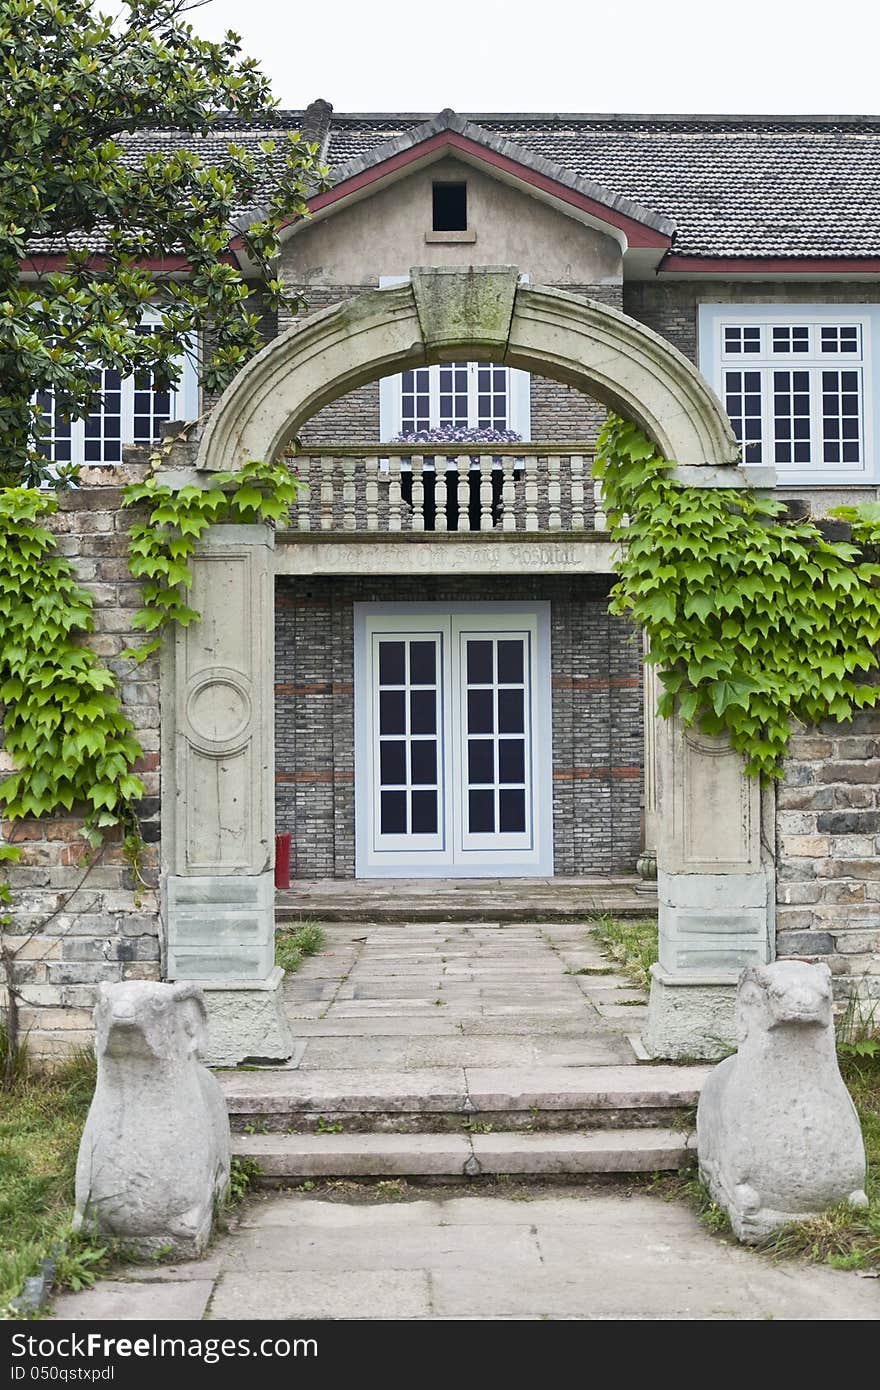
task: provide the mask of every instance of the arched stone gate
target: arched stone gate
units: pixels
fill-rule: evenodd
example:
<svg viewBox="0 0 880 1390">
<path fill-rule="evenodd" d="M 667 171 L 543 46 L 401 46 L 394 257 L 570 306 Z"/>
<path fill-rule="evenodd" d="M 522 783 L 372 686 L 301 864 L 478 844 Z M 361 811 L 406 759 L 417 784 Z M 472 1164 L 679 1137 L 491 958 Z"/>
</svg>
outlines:
<svg viewBox="0 0 880 1390">
<path fill-rule="evenodd" d="M 292 1044 L 279 1007 L 280 972 L 275 968 L 272 852 L 274 831 L 273 650 L 274 531 L 266 527 L 217 526 L 209 533 L 194 564 L 193 602 L 203 621 L 178 633 L 163 658 L 163 879 L 170 977 L 205 983 L 216 1058 L 226 1060 L 289 1057 Z M 371 292 L 308 318 L 268 345 L 238 376 L 215 407 L 200 444 L 196 476 L 278 454 L 314 412 L 358 385 L 413 366 L 463 357 L 497 361 L 564 381 L 639 423 L 691 485 L 734 487 L 772 480 L 737 467 L 737 445 L 718 400 L 690 362 L 656 334 L 616 310 L 560 291 L 523 285 L 515 267 L 483 267 L 469 270 L 413 269 L 409 284 Z M 646 680 L 646 833 L 657 852 L 661 958 L 652 983 L 649 1045 L 657 1055 L 712 1055 L 729 1041 L 733 986 L 742 967 L 769 959 L 772 952 L 773 865 L 761 839 L 761 794 L 726 743 L 654 718 L 655 690 Z"/>
</svg>

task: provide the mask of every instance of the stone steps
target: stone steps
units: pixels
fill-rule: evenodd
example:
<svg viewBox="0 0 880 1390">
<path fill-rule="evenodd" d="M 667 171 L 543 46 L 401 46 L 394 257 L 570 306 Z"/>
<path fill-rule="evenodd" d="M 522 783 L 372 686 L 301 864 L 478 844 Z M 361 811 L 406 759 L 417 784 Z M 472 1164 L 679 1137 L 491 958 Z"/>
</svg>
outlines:
<svg viewBox="0 0 880 1390">
<path fill-rule="evenodd" d="M 258 1163 L 262 1185 L 271 1186 L 317 1179 L 358 1179 L 423 1178 L 450 1181 L 503 1176 L 530 1179 L 677 1170 L 690 1161 L 691 1139 L 685 1131 L 666 1128 L 625 1128 L 581 1133 L 512 1132 L 456 1134 L 419 1133 L 415 1134 L 321 1134 L 234 1135 L 234 1156 Z"/>
<path fill-rule="evenodd" d="M 608 912 L 617 917 L 651 918 L 657 915 L 657 892 L 648 891 L 635 874 L 606 877 L 539 879 L 449 879 L 395 880 L 393 887 L 383 880 L 294 880 L 290 889 L 276 893 L 276 921 L 280 924 L 308 918 L 325 922 L 351 922 L 368 926 L 385 924 L 585 922 Z"/>
<path fill-rule="evenodd" d="M 451 1067 L 403 1071 L 241 1071 L 217 1074 L 227 1100 L 237 1156 L 255 1160 L 267 1185 L 319 1177 L 440 1177 L 449 1179 L 504 1174 L 528 1176 L 639 1172 L 678 1168 L 688 1160 L 688 1131 L 701 1086 L 710 1067 L 622 1066 L 530 1068 Z"/>
</svg>

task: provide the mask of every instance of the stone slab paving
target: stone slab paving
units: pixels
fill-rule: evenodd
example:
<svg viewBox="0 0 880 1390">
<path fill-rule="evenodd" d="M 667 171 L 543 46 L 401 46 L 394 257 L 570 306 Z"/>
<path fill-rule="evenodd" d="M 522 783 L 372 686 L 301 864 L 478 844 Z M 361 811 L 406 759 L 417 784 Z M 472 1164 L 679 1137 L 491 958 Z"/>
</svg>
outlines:
<svg viewBox="0 0 880 1390">
<path fill-rule="evenodd" d="M 54 1315 L 61 1318 L 128 1319 L 156 1318 L 289 1320 L 293 1318 L 675 1320 L 879 1320 L 880 1281 L 797 1262 L 777 1263 L 707 1233 L 687 1206 L 647 1195 L 600 1188 L 555 1188 L 550 1193 L 519 1190 L 515 1199 L 477 1193 L 460 1196 L 444 1188 L 433 1196 L 395 1202 L 289 1194 L 261 1195 L 246 1203 L 232 1231 L 216 1240 L 209 1260 L 197 1265 L 126 1267 L 119 1279 L 98 1283 L 92 1290 L 55 1298 Z"/>
<path fill-rule="evenodd" d="M 424 1069 L 463 1066 L 582 1066 L 632 1064 L 638 1055 L 627 1035 L 638 1032 L 644 1012 L 641 994 L 609 965 L 583 923 L 457 921 L 453 922 L 368 923 L 360 922 L 323 922 L 327 946 L 284 983 L 287 1012 L 300 1052 L 297 1065 L 304 1069 Z"/>
</svg>

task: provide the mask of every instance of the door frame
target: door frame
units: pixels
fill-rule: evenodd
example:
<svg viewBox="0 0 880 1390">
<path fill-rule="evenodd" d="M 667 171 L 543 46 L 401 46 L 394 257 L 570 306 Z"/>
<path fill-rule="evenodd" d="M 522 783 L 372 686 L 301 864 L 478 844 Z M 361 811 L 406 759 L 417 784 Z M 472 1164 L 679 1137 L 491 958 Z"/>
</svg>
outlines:
<svg viewBox="0 0 880 1390">
<path fill-rule="evenodd" d="M 357 878 L 504 877 L 548 877 L 553 875 L 551 633 L 550 601 L 486 601 L 358 602 L 353 605 L 354 637 L 355 777 L 355 873 Z M 406 850 L 377 851 L 372 842 L 373 769 L 370 670 L 368 635 L 375 621 L 390 620 L 390 627 L 413 632 L 427 630 L 448 618 L 473 619 L 478 628 L 487 632 L 513 627 L 517 617 L 534 632 L 533 669 L 531 673 L 531 743 L 534 843 L 530 850 L 487 851 L 485 860 L 478 851 L 468 851 L 465 860 L 454 859 L 454 818 L 451 810 L 445 822 L 445 847 L 441 852 L 411 851 L 412 863 L 403 862 Z M 450 700 L 443 707 L 443 742 L 450 750 L 443 767 L 462 752 L 449 744 L 455 733 Z M 445 785 L 443 800 L 451 804 L 452 789 Z M 451 662 L 452 652 L 444 652 L 444 662 Z"/>
</svg>

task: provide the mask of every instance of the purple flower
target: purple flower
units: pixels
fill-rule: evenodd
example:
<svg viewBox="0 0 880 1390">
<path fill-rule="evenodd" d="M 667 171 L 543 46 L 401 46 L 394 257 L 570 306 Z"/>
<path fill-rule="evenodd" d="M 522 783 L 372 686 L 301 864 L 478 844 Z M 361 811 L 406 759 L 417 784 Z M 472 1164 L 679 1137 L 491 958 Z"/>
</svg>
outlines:
<svg viewBox="0 0 880 1390">
<path fill-rule="evenodd" d="M 400 433 L 391 442 L 397 444 L 411 444 L 415 445 L 434 444 L 511 444 L 521 442 L 521 437 L 517 432 L 509 430 L 471 428 L 447 425 L 438 428 Z"/>
</svg>

